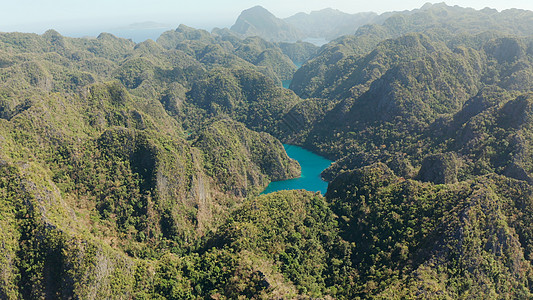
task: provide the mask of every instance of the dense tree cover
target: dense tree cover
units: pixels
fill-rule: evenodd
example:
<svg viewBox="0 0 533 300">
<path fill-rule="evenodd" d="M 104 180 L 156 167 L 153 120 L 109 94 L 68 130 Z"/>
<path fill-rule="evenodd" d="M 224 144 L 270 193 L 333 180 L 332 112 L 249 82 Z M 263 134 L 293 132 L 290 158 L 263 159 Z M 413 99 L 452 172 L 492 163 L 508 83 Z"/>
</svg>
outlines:
<svg viewBox="0 0 533 300">
<path fill-rule="evenodd" d="M 420 166 L 425 156 L 443 152 L 456 152 L 462 165 L 460 176 L 478 175 L 495 172 L 521 179 L 528 178 L 527 172 L 520 176 L 519 166 L 529 165 L 527 155 L 510 154 L 527 151 L 527 138 L 517 138 L 530 134 L 527 116 L 529 92 L 531 85 L 530 76 L 526 75 L 531 69 L 531 60 L 521 39 L 508 37 L 489 40 L 481 50 L 462 47 L 439 50 L 434 46 L 420 52 L 422 58 L 409 58 L 404 55 L 400 56 L 408 62 L 396 61 L 397 65 L 388 69 L 375 79 L 361 85 L 351 86 L 349 91 L 342 90 L 361 77 L 358 69 L 353 69 L 355 76 L 342 81 L 337 91 L 329 92 L 339 97 L 338 103 L 321 118 L 317 119 L 302 142 L 333 157 L 341 158 L 333 168 L 337 170 L 358 167 L 377 161 L 385 162 L 399 174 L 411 177 L 415 174 L 409 170 L 409 165 Z M 389 45 L 400 45 L 405 43 L 406 39 L 428 41 L 426 36 L 406 36 L 396 40 L 391 40 L 383 43 Z M 414 48 L 410 53 L 416 55 L 420 42 L 408 45 Z M 377 57 L 375 50 L 364 59 Z M 498 53 L 504 53 L 509 57 L 497 59 Z M 514 125 L 507 124 L 513 118 Z M 503 48 L 495 50 L 496 45 Z M 372 62 L 363 67 L 372 66 Z M 397 47 L 386 47 L 391 50 Z"/>
<path fill-rule="evenodd" d="M 187 94 L 187 101 L 203 111 L 202 115 L 214 117 L 224 117 L 229 116 L 245 124 L 252 129 L 271 133 L 279 137 L 279 129 L 283 121 L 283 116 L 292 106 L 301 101 L 292 91 L 280 88 L 271 80 L 260 73 L 243 68 L 234 69 L 215 69 L 205 75 L 203 79 L 197 80 Z"/>
<path fill-rule="evenodd" d="M 381 21 L 375 20 L 376 24 L 370 24 L 360 27 L 354 35 L 348 35 L 340 37 L 322 48 L 319 55 L 302 68 L 295 76 L 292 87 L 299 96 L 306 97 L 317 97 L 322 90 L 338 84 L 332 81 L 331 74 L 344 74 L 358 68 L 353 64 L 374 50 L 384 40 L 397 38 L 409 33 L 425 33 L 431 40 L 447 43 L 451 50 L 460 45 L 478 49 L 493 37 L 510 35 L 522 37 L 530 36 L 533 12 L 514 9 L 499 12 L 490 9 L 478 10 L 456 6 L 448 6 L 443 3 L 439 4 L 428 4 L 418 10 L 390 13 L 386 13 L 379 17 Z M 375 68 L 381 71 L 378 65 L 366 71 L 370 72 Z M 389 59 L 394 59 L 394 55 L 400 55 L 400 53 L 394 53 Z M 354 85 L 361 84 L 356 81 Z"/>
<path fill-rule="evenodd" d="M 156 296 L 156 286 L 164 283 L 151 281 L 151 273 L 158 265 L 152 261 L 171 254 L 179 256 L 199 250 L 202 240 L 226 220 L 230 213 L 249 196 L 257 195 L 270 181 L 290 178 L 299 175 L 299 165 L 287 157 L 280 142 L 267 133 L 254 132 L 236 121 L 216 121 L 227 117 L 228 111 L 205 112 L 213 94 L 225 92 L 226 86 L 213 87 L 199 84 L 201 77 L 219 72 L 238 81 L 235 93 L 249 103 L 250 107 L 242 107 L 234 117 L 258 128 L 281 120 L 265 115 L 263 124 L 261 112 L 276 107 L 282 111 L 299 98 L 277 85 L 274 72 L 265 77 L 263 70 L 226 51 L 218 55 L 218 45 L 213 41 L 204 55 L 175 49 L 168 50 L 153 41 L 136 44 L 104 33 L 95 39 L 75 39 L 63 37 L 53 30 L 41 35 L 1 33 L 0 100 L 2 104 L 0 118 L 2 184 L 1 245 L 2 253 L 0 298 L 128 298 L 150 285 L 154 290 L 148 297 Z M 196 279 L 201 287 L 208 280 L 216 280 L 202 258 L 192 255 L 188 261 L 207 272 Z M 226 66 L 221 62 L 229 56 L 246 63 Z M 191 95 L 213 93 L 201 99 Z M 213 289 L 207 285 L 204 292 L 195 295 L 204 295 Z M 215 252 L 213 260 L 224 255 Z"/>
<path fill-rule="evenodd" d="M 288 158 L 284 152 L 280 150 L 282 146 L 280 142 L 268 134 L 263 132 L 259 133 L 250 131 L 242 124 L 229 119 L 225 119 L 214 123 L 200 133 L 192 144 L 209 154 L 206 159 L 206 167 L 207 173 L 217 180 L 218 185 L 230 190 L 235 194 L 245 196 L 254 189 L 263 190 L 268 182 L 288 179 L 300 176 L 299 165 L 295 160 Z"/>
<path fill-rule="evenodd" d="M 0 298 L 164 299 L 307 298 L 440 298 L 531 299 L 533 235 L 532 84 L 533 59 L 529 34 L 531 12 L 462 9 L 439 4 L 412 11 L 378 17 L 380 25 L 362 26 L 355 35 L 344 37 L 319 49 L 307 43 L 272 43 L 256 37 L 242 38 L 223 28 L 208 32 L 183 26 L 163 34 L 156 42 L 150 40 L 137 44 L 105 33 L 96 38 L 70 39 L 52 30 L 42 34 L 0 33 Z M 287 156 L 279 140 L 305 146 L 338 160 L 323 174 L 331 183 L 325 196 L 305 191 L 289 191 L 257 195 L 269 182 L 298 176 L 299 165 Z M 298 64 L 314 57 L 295 74 L 292 90 L 281 88 L 279 80 L 290 79 Z"/>
<path fill-rule="evenodd" d="M 512 36 L 494 31 L 479 32 L 484 28 L 488 30 L 512 31 L 515 25 L 503 21 L 497 26 L 488 24 L 464 28 L 458 20 L 443 36 L 438 34 L 442 29 L 435 30 L 431 22 L 417 24 L 416 30 L 408 26 L 406 30 L 421 31 L 425 33 L 409 33 L 399 37 L 382 41 L 371 51 L 366 53 L 351 47 L 351 43 L 362 37 L 378 37 L 368 32 L 338 40 L 324 47 L 319 55 L 300 69 L 295 75 L 292 87 L 301 97 L 314 97 L 304 102 L 315 103 L 319 97 L 328 103 L 328 108 L 308 113 L 315 115 L 305 117 L 312 122 L 296 133 L 294 141 L 338 160 L 324 175 L 332 180 L 339 171 L 359 167 L 379 161 L 388 164 L 398 175 L 413 178 L 426 156 L 442 153 L 456 153 L 459 180 L 493 172 L 529 181 L 527 150 L 527 138 L 521 138 L 529 135 L 528 121 L 518 113 L 518 106 L 527 111 L 527 97 L 532 85 L 531 78 L 532 62 L 529 37 Z M 454 18 L 466 15 L 482 18 L 487 12 L 438 5 L 427 7 L 414 15 L 420 16 L 445 11 Z M 527 22 L 529 13 L 519 11 L 507 11 L 491 16 L 497 20 L 514 17 Z M 504 118 L 515 119 L 518 124 L 511 126 L 505 124 Z M 509 116 L 493 118 L 494 114 Z M 416 20 L 407 14 L 409 22 Z M 520 36 L 527 33 L 516 31 Z"/>
<path fill-rule="evenodd" d="M 529 255 L 531 206 L 531 186 L 524 182 L 493 175 L 482 176 L 475 179 L 454 184 L 436 185 L 396 177 L 385 165 L 378 164 L 341 174 L 330 184 L 326 197 L 331 203 L 331 208 L 339 217 L 340 235 L 354 246 L 351 255 L 352 267 L 359 271 L 351 291 L 353 296 L 384 298 L 429 298 L 458 299 L 462 298 L 495 299 L 505 298 L 526 299 L 531 297 L 531 259 Z"/>
<path fill-rule="evenodd" d="M 171 50 L 175 49 L 180 50 L 202 62 L 209 65 L 215 65 L 227 67 L 245 67 L 251 69 L 253 64 L 256 68 L 255 69 L 277 81 L 290 79 L 296 70 L 295 62 L 299 63 L 310 58 L 316 51 L 316 47 L 305 43 L 300 42 L 291 47 L 282 47 L 275 43 L 268 42 L 258 37 L 251 37 L 242 39 L 232 34 L 222 30 L 214 30 L 212 35 L 206 31 L 194 29 L 181 24 L 175 31 L 170 31 L 163 33 L 156 42 L 166 49 Z"/>
</svg>

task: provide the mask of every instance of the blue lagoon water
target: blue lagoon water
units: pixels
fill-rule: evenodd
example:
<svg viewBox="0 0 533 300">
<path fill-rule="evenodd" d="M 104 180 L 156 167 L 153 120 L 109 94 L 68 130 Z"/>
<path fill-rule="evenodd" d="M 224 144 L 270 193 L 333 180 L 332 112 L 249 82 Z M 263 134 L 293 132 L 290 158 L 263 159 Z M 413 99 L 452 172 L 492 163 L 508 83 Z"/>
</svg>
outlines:
<svg viewBox="0 0 533 300">
<path fill-rule="evenodd" d="M 264 194 L 281 190 L 287 190 L 304 189 L 310 191 L 320 192 L 326 194 L 328 183 L 321 179 L 320 175 L 322 171 L 331 165 L 332 161 L 311 152 L 300 147 L 292 145 L 284 144 L 284 147 L 289 157 L 290 157 L 296 160 L 300 163 L 302 172 L 301 177 L 282 181 L 271 182 L 268 186 L 261 194 Z"/>
<path fill-rule="evenodd" d="M 287 89 L 289 89 L 291 82 L 292 84 L 292 79 L 288 80 L 286 80 L 282 81 L 282 86 Z M 303 64 L 302 62 L 294 62 L 294 63 L 298 70 Z"/>
</svg>

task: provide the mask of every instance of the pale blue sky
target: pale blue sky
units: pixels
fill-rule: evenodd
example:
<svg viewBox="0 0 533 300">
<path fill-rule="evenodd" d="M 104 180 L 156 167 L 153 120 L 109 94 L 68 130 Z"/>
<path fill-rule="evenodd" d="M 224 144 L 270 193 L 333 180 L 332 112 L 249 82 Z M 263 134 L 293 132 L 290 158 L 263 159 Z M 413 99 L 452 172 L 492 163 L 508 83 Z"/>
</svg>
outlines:
<svg viewBox="0 0 533 300">
<path fill-rule="evenodd" d="M 232 1 L 204 0 L 88 0 L 0 0 L 0 31 L 20 31 L 41 33 L 48 28 L 54 28 L 61 32 L 92 29 L 97 30 L 108 28 L 114 28 L 138 22 L 152 21 L 166 24 L 170 27 L 175 27 L 181 23 L 194 27 L 208 29 L 215 27 L 230 27 L 242 10 L 257 5 L 261 5 L 279 17 L 286 17 L 301 11 L 305 12 L 330 7 L 351 13 L 369 11 L 382 12 L 417 8 L 421 7 L 428 0 L 376 0 L 372 1 L 348 0 L 237 0 Z M 509 8 L 519 8 L 533 10 L 533 0 L 451 0 L 445 2 L 449 5 L 457 5 L 479 9 L 489 7 L 501 10 Z"/>
</svg>

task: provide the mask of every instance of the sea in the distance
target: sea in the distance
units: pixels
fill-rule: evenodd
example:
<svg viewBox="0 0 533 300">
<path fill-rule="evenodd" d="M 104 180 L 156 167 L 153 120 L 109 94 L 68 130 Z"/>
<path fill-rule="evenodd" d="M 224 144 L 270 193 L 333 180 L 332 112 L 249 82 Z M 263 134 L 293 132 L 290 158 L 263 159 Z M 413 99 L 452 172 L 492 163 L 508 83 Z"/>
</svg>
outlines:
<svg viewBox="0 0 533 300">
<path fill-rule="evenodd" d="M 271 182 L 268 186 L 261 194 L 265 194 L 281 190 L 291 190 L 302 189 L 310 191 L 319 192 L 326 194 L 328 183 L 322 179 L 320 175 L 322 171 L 331 165 L 332 161 L 320 156 L 300 147 L 287 144 L 283 144 L 284 147 L 289 157 L 293 158 L 299 162 L 301 167 L 301 176 L 298 178 L 280 181 Z"/>
</svg>

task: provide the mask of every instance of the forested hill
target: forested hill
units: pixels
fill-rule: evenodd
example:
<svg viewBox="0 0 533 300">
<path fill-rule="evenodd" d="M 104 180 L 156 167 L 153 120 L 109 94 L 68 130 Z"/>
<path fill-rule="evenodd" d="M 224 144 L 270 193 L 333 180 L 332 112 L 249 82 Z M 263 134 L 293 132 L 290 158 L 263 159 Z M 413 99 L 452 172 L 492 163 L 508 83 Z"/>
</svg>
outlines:
<svg viewBox="0 0 533 300">
<path fill-rule="evenodd" d="M 533 135 L 533 12 L 518 10 L 476 10 L 436 3 L 416 10 L 380 15 L 359 14 L 373 22 L 320 48 L 308 43 L 271 42 L 256 36 L 246 37 L 227 29 L 198 30 L 184 25 L 139 44 L 104 33 L 95 38 L 68 38 L 51 29 L 43 34 L 0 33 L 0 299 L 239 299 L 370 299 L 427 298 L 532 299 Z M 285 153 L 281 142 L 300 145 L 337 161 L 322 174 L 330 183 L 326 195 L 304 191 L 287 191 L 259 195 L 271 181 L 298 177 L 301 167 Z M 265 23 L 287 26 L 258 7 L 246 14 L 262 14 Z M 240 28 L 253 35 L 259 26 L 242 17 Z M 293 17 L 289 32 L 302 33 Z M 326 15 L 350 18 L 335 11 L 322 11 Z M 282 88 L 281 81 L 292 80 L 291 89 Z"/>
<path fill-rule="evenodd" d="M 380 41 L 387 38 L 397 37 L 408 32 L 419 32 L 432 28 L 438 30 L 439 38 L 446 38 L 450 33 L 459 34 L 466 32 L 481 32 L 487 30 L 492 30 L 515 35 L 529 35 L 531 31 L 531 25 L 527 24 L 532 18 L 531 12 L 518 9 L 510 9 L 499 12 L 494 9 L 487 8 L 479 10 L 457 6 L 448 6 L 445 2 L 433 4 L 427 3 L 419 9 L 386 12 L 381 14 L 366 12 L 351 14 L 334 9 L 328 8 L 308 13 L 301 12 L 286 18 L 278 18 L 262 6 L 257 6 L 244 10 L 230 29 L 235 34 L 243 37 L 258 36 L 268 41 L 285 42 L 318 38 L 330 41 L 343 37 L 348 38 L 354 35 L 358 41 L 351 46 L 368 52 Z M 523 22 L 514 22 L 519 19 Z"/>
<path fill-rule="evenodd" d="M 104 33 L 94 39 L 76 39 L 64 37 L 51 29 L 42 35 L 18 33 L 0 33 L 0 64 L 1 208 L 0 229 L 1 243 L 0 298 L 101 298 L 134 296 L 143 291 L 142 284 L 154 284 L 146 281 L 163 255 L 182 255 L 203 248 L 201 241 L 214 232 L 245 199 L 257 196 L 271 181 L 293 178 L 299 175 L 299 164 L 287 156 L 279 140 L 266 132 L 276 134 L 283 112 L 301 100 L 293 93 L 281 87 L 280 80 L 290 78 L 296 68 L 291 58 L 306 59 L 315 49 L 305 44 L 277 45 L 255 38 L 244 40 L 216 35 L 181 25 L 177 30 L 163 34 L 157 42 L 149 40 L 139 44 Z M 137 284 L 133 275 L 142 269 L 145 273 Z"/>
<path fill-rule="evenodd" d="M 324 101 L 332 108 L 320 112 L 320 117 L 293 138 L 308 147 L 338 160 L 327 177 L 332 179 L 339 170 L 358 167 L 374 162 L 383 162 L 403 176 L 416 176 L 416 171 L 422 164 L 426 156 L 452 152 L 457 159 L 458 176 L 464 179 L 493 172 L 524 180 L 530 176 L 528 149 L 528 105 L 532 84 L 533 61 L 530 35 L 525 31 L 516 30 L 515 36 L 511 34 L 520 23 L 523 29 L 530 25 L 531 12 L 515 10 L 492 14 L 490 18 L 486 18 L 488 10 L 479 11 L 442 5 L 434 5 L 410 17 L 404 17 L 405 33 L 397 32 L 398 37 L 383 40 L 372 46 L 378 38 L 371 30 L 340 39 L 323 47 L 320 54 L 297 71 L 291 87 L 296 93 L 312 102 Z M 433 17 L 431 22 L 420 22 L 421 17 L 448 15 L 442 19 L 443 27 L 433 25 L 441 19 Z M 389 30 L 397 30 L 398 26 L 390 26 Z M 370 41 L 368 45 L 356 41 Z M 367 46 L 373 50 L 364 51 Z"/>
</svg>

